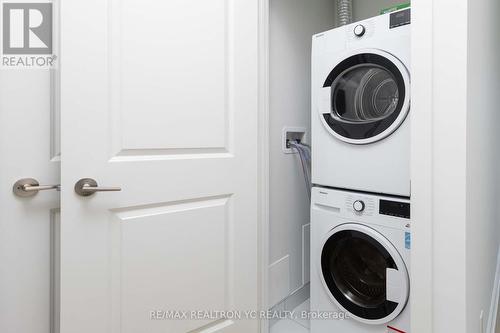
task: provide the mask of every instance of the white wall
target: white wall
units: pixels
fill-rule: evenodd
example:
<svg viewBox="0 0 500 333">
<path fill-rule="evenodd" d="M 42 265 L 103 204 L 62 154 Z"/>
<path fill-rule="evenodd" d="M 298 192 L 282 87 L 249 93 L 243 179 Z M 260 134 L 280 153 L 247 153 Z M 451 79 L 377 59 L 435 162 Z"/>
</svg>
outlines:
<svg viewBox="0 0 500 333">
<path fill-rule="evenodd" d="M 479 333 L 481 326 L 485 327 L 489 315 L 500 232 L 498 217 L 500 200 L 497 174 L 500 166 L 500 152 L 497 144 L 500 140 L 500 118 L 498 114 L 498 97 L 500 74 L 498 59 L 500 26 L 495 17 L 500 8 L 497 0 L 445 0 L 441 1 L 421 0 L 413 4 L 413 29 L 412 83 L 413 87 L 412 118 L 412 210 L 414 245 L 412 259 L 412 330 L 418 332 L 446 332 Z M 482 310 L 484 314 L 482 324 L 480 318 Z"/>
<path fill-rule="evenodd" d="M 308 247 L 309 204 L 298 155 L 285 155 L 281 149 L 281 140 L 282 130 L 284 126 L 305 127 L 310 133 L 310 67 L 311 39 L 313 34 L 333 28 L 335 24 L 336 9 L 334 0 L 270 0 L 270 7 L 270 168 L 270 237 L 269 241 L 270 253 L 270 306 L 274 305 L 292 292 L 303 286 L 308 280 L 308 252 L 303 259 L 303 249 Z"/>
<path fill-rule="evenodd" d="M 466 180 L 467 78 L 467 9 L 464 1 L 455 1 L 448 0 L 433 4 L 436 10 L 446 16 L 434 22 L 434 65 L 433 69 L 434 93 L 434 107 L 433 112 L 434 126 L 434 158 L 433 162 L 434 168 L 433 191 L 434 198 L 433 243 L 434 288 L 433 292 L 434 320 L 434 332 L 465 332 L 466 320 L 465 277 L 466 197 Z"/>
<path fill-rule="evenodd" d="M 468 34 L 467 47 L 468 51 L 467 70 L 467 179 L 466 272 L 466 294 L 467 332 L 474 332 L 478 330 L 480 312 L 484 311 L 485 322 L 488 319 L 495 273 L 500 237 L 499 207 L 500 203 L 499 187 L 500 157 L 500 102 L 499 98 L 500 86 L 500 21 L 497 17 L 500 13 L 500 2 L 496 0 L 468 0 Z"/>
</svg>

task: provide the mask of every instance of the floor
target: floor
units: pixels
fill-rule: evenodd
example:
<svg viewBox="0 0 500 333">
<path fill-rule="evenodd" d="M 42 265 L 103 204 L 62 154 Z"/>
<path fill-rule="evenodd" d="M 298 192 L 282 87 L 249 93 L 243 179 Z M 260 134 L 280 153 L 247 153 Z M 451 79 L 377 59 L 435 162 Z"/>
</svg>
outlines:
<svg viewBox="0 0 500 333">
<path fill-rule="evenodd" d="M 308 320 L 300 318 L 300 313 L 303 311 L 309 311 L 310 307 L 310 303 L 308 299 L 307 301 L 303 303 L 293 310 L 296 315 L 298 318 L 281 320 L 274 324 L 271 328 L 271 333 L 309 333 L 309 329 L 310 325 Z"/>
<path fill-rule="evenodd" d="M 310 325 L 309 320 L 303 320 L 300 318 L 296 318 L 293 320 L 289 319 L 281 320 L 274 324 L 271 328 L 270 333 L 309 333 Z M 298 314 L 304 311 L 309 311 L 310 307 L 310 300 L 308 300 L 299 306 L 293 311 Z M 498 310 L 496 329 L 495 328 L 495 333 L 500 333 L 500 306 Z"/>
</svg>

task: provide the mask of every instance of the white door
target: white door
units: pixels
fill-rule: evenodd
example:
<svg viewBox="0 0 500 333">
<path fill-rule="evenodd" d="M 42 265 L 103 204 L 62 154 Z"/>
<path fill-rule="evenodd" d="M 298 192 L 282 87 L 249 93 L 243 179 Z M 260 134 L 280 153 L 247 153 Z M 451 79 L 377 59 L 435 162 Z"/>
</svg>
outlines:
<svg viewBox="0 0 500 333">
<path fill-rule="evenodd" d="M 57 264 L 59 209 L 59 193 L 55 189 L 36 192 L 21 192 L 21 196 L 14 195 L 13 186 L 19 179 L 30 178 L 36 179 L 41 185 L 59 185 L 58 110 L 51 97 L 51 73 L 47 70 L 28 70 L 14 69 L 0 71 L 0 245 L 0 333 L 55 333 L 57 329 Z"/>
<path fill-rule="evenodd" d="M 254 0 L 107 0 L 63 0 L 61 4 L 62 32 L 61 69 L 62 150 L 64 157 L 62 172 L 61 276 L 61 333 L 216 332 L 257 332 L 258 320 L 234 320 L 229 317 L 200 319 L 166 320 L 155 311 L 156 320 L 151 318 L 152 311 L 256 310 L 257 304 L 257 45 L 258 2 Z M 120 192 L 101 192 L 85 197 L 77 195 L 73 188 L 81 178 L 93 178 L 99 185 L 121 187 Z"/>
</svg>

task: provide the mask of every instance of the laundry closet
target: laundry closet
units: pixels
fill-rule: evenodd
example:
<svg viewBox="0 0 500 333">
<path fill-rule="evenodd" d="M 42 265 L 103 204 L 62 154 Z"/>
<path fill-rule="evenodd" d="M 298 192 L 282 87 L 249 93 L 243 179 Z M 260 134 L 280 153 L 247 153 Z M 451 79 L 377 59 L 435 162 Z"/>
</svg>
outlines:
<svg viewBox="0 0 500 333">
<path fill-rule="evenodd" d="M 500 174 L 498 91 L 500 87 L 499 0 L 413 0 L 410 8 L 398 5 L 409 0 L 71 0 L 28 3 L 5 0 L 2 9 L 4 50 L 24 52 L 3 57 L 0 74 L 0 333 L 218 333 L 388 333 L 495 332 L 500 294 Z M 29 59 L 39 51 L 54 61 L 52 68 L 32 67 L 8 59 Z M 313 161 L 309 179 L 308 158 Z M 351 24 L 340 24 L 351 15 Z"/>
<path fill-rule="evenodd" d="M 311 263 L 311 228 L 309 199 L 299 156 L 295 149 L 286 149 L 287 140 L 297 140 L 307 145 L 311 145 L 311 68 L 312 36 L 340 26 L 337 1 L 325 0 L 269 0 L 268 76 L 269 154 L 269 206 L 268 222 L 269 226 L 268 249 L 267 299 L 268 309 L 279 311 L 310 311 L 310 288 L 311 276 L 320 274 L 311 270 L 315 263 Z M 392 1 L 352 0 L 352 23 L 380 15 L 381 10 L 401 4 L 403 1 Z M 380 191 L 360 188 L 364 193 L 381 192 L 389 193 L 399 196 L 400 200 L 392 201 L 388 204 L 400 204 L 403 210 L 409 210 L 409 183 L 403 183 L 403 189 Z M 295 323 L 309 330 L 310 324 L 307 319 L 301 319 L 285 324 L 283 320 L 271 319 L 268 325 L 277 332 L 281 329 L 293 330 Z M 409 149 L 403 153 L 407 159 L 407 170 L 401 179 L 409 178 Z M 406 96 L 401 96 L 401 104 L 405 98 L 409 104 L 409 86 L 406 86 Z M 409 120 L 403 125 L 399 124 L 409 132 Z M 324 170 L 325 174 L 335 173 L 335 170 Z M 409 85 L 408 72 L 403 80 Z M 330 163 L 335 166 L 335 160 L 332 156 Z M 407 114 L 403 114 L 401 122 L 402 124 Z M 409 135 L 404 144 L 409 144 Z M 409 39 L 407 52 L 409 58 Z M 400 106 L 404 109 L 410 105 Z"/>
</svg>

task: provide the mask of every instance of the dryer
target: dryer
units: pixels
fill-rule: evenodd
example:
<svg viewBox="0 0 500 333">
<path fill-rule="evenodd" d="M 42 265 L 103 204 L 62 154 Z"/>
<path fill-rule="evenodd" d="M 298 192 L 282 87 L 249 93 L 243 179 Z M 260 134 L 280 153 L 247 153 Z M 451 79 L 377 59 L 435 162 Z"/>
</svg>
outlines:
<svg viewBox="0 0 500 333">
<path fill-rule="evenodd" d="M 311 316 L 318 319 L 311 320 L 311 333 L 329 333 L 333 332 L 352 333 L 410 333 L 410 308 L 409 304 L 410 286 L 410 250 L 411 246 L 410 217 L 410 204 L 408 199 L 374 195 L 316 187 L 312 189 L 311 238 Z"/>
<path fill-rule="evenodd" d="M 318 185 L 403 196 L 410 196 L 410 127 L 408 114 L 410 109 L 410 8 L 347 25 L 313 36 L 312 69 L 312 182 Z"/>
</svg>

